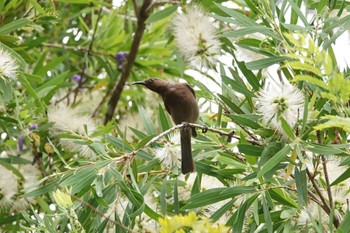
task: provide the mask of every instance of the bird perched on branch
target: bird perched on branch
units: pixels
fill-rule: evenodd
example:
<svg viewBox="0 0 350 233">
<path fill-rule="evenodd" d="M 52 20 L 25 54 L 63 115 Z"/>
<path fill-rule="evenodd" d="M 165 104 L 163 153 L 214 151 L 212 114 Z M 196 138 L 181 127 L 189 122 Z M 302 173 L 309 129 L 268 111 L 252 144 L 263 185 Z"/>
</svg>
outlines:
<svg viewBox="0 0 350 233">
<path fill-rule="evenodd" d="M 133 85 L 142 85 L 146 87 L 152 91 L 158 93 L 162 98 L 164 102 L 165 107 L 167 111 L 171 116 L 175 124 L 180 124 L 185 122 L 190 123 L 194 123 L 198 120 L 199 112 L 198 103 L 197 105 L 195 93 L 191 86 L 185 83 L 173 83 L 169 82 L 156 78 L 152 78 L 147 80 L 143 81 L 134 82 Z M 191 131 L 194 138 L 197 134 L 195 129 L 185 125 L 180 131 L 181 143 L 181 168 L 183 175 L 195 171 L 195 166 L 193 160 L 191 146 Z"/>
</svg>

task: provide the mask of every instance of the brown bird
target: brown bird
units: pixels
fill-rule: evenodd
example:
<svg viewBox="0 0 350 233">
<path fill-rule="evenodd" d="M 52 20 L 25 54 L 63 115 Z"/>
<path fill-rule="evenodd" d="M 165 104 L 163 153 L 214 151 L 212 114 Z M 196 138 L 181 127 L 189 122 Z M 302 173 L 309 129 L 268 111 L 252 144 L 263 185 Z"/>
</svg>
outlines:
<svg viewBox="0 0 350 233">
<path fill-rule="evenodd" d="M 155 92 L 159 94 L 162 98 L 164 102 L 165 107 L 167 111 L 171 116 L 175 124 L 180 124 L 184 122 L 191 123 L 195 123 L 198 118 L 199 114 L 198 103 L 197 105 L 195 93 L 191 86 L 185 83 L 173 83 L 169 82 L 156 78 L 152 78 L 144 81 L 134 82 L 133 85 L 136 84 L 142 85 Z M 193 134 L 194 138 L 197 134 L 194 128 L 189 127 L 185 127 L 181 129 L 180 133 L 181 143 L 181 169 L 183 174 L 186 174 L 190 172 L 194 172 L 195 168 L 192 155 L 191 144 L 191 129 Z"/>
</svg>

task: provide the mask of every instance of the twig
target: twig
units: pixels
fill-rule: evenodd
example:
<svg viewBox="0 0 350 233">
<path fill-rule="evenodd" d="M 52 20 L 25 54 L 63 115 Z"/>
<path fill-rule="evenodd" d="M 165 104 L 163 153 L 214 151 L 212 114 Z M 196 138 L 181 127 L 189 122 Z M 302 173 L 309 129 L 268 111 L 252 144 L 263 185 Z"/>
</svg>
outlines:
<svg viewBox="0 0 350 233">
<path fill-rule="evenodd" d="M 130 74 L 136 58 L 141 41 L 143 35 L 145 30 L 145 22 L 149 15 L 149 7 L 153 0 L 144 0 L 138 15 L 137 27 L 131 47 L 126 60 L 126 64 L 123 68 L 122 74 L 120 79 L 113 91 L 110 99 L 108 102 L 104 120 L 104 125 L 113 118 L 114 112 L 123 90 L 126 82 Z"/>
<path fill-rule="evenodd" d="M 113 224 L 119 227 L 128 232 L 136 232 L 131 229 L 125 226 L 120 223 L 115 221 L 103 213 L 98 210 L 93 206 L 89 203 L 82 199 L 74 195 L 70 194 L 69 194 L 71 197 L 84 205 L 95 212 L 97 214 L 103 218 L 107 220 Z"/>
<path fill-rule="evenodd" d="M 238 136 L 234 135 L 235 131 L 227 132 L 218 129 L 207 127 L 207 126 L 194 123 L 189 123 L 185 122 L 180 124 L 179 124 L 165 131 L 154 137 L 142 147 L 127 154 L 124 154 L 123 156 L 115 158 L 118 162 L 124 162 L 132 160 L 135 155 L 141 150 L 147 147 L 151 144 L 159 140 L 159 139 L 172 132 L 188 126 L 195 128 L 199 128 L 202 129 L 202 132 L 205 133 L 209 131 L 216 133 L 217 133 L 222 136 L 227 136 L 229 140 L 230 138 L 234 138 L 239 140 L 241 138 Z M 261 143 L 252 139 L 246 139 L 248 142 L 254 145 L 258 145 L 261 146 Z"/>
<path fill-rule="evenodd" d="M 105 214 L 101 212 L 92 205 L 89 203 L 73 194 L 69 193 L 68 194 L 72 199 L 76 200 L 82 204 L 83 205 L 90 209 L 103 218 L 115 225 L 129 232 L 134 232 L 133 230 L 127 227 L 120 223 L 115 221 Z M 51 180 L 51 181 L 56 187 L 58 189 L 63 189 L 59 183 L 54 179 Z M 78 168 L 79 170 L 83 168 L 91 166 L 93 163 L 83 166 L 81 166 Z M 48 180 L 52 179 L 51 178 L 52 177 L 45 172 L 44 176 L 48 177 L 49 178 Z M 57 175 L 59 174 L 54 174 Z"/>
<path fill-rule="evenodd" d="M 320 155 L 322 162 L 324 173 L 326 183 L 327 187 L 327 193 L 328 195 L 330 208 L 333 209 L 333 200 L 329 178 L 327 169 L 326 160 L 324 156 L 325 155 Z M 316 131 L 317 139 L 319 144 L 322 144 L 322 140 L 321 135 L 319 130 Z"/>
<path fill-rule="evenodd" d="M 325 200 L 322 194 L 313 177 L 309 170 L 306 167 L 306 172 L 314 188 L 320 199 L 322 203 L 320 206 L 329 216 L 331 212 L 331 209 Z M 333 223 L 336 228 L 338 228 L 339 224 L 340 224 L 339 221 L 338 217 L 335 214 L 333 217 Z"/>
</svg>

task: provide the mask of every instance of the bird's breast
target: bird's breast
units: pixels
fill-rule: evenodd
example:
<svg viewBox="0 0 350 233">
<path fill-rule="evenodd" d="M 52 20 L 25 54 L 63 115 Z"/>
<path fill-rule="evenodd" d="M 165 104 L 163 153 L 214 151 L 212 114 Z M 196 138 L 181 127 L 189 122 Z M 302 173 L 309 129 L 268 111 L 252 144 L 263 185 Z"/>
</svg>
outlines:
<svg viewBox="0 0 350 233">
<path fill-rule="evenodd" d="M 175 124 L 179 124 L 183 122 L 188 122 L 193 123 L 197 120 L 199 113 L 198 105 L 194 95 L 188 87 L 182 86 L 178 87 L 174 86 L 175 87 L 169 88 L 167 92 L 163 94 L 164 103 Z"/>
</svg>

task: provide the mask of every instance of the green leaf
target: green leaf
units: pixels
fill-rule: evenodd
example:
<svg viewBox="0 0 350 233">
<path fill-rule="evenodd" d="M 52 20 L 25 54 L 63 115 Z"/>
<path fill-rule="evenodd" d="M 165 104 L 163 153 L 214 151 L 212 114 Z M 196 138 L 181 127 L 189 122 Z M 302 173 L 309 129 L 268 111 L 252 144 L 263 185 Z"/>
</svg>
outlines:
<svg viewBox="0 0 350 233">
<path fill-rule="evenodd" d="M 72 193 L 76 193 L 87 187 L 91 186 L 91 185 L 93 181 L 96 177 L 100 169 L 101 169 L 107 166 L 107 165 L 111 162 L 107 160 L 105 161 L 100 161 L 96 162 L 96 164 L 83 168 L 74 173 L 67 173 L 69 174 L 63 176 L 62 179 L 63 180 L 60 184 L 64 186 L 72 186 L 72 190 L 71 191 Z"/>
<path fill-rule="evenodd" d="M 53 78 L 51 78 L 45 82 L 36 89 L 36 91 L 39 97 L 43 98 L 44 101 L 49 101 L 52 97 L 56 90 L 60 88 L 62 83 L 68 78 L 70 74 L 69 71 L 66 71 L 57 76 Z"/>
<path fill-rule="evenodd" d="M 99 5 L 107 7 L 111 9 L 113 8 L 113 5 L 109 3 L 96 0 L 57 0 L 60 2 L 72 4 L 85 4 L 89 5 L 90 4 Z"/>
<path fill-rule="evenodd" d="M 298 15 L 296 11 L 294 10 L 292 10 L 291 13 L 291 18 L 290 23 L 294 25 L 296 25 L 298 20 Z M 296 3 L 296 4 L 300 9 L 302 1 L 301 0 L 297 0 Z"/>
<path fill-rule="evenodd" d="M 268 192 L 273 199 L 277 201 L 283 205 L 291 206 L 292 207 L 297 208 L 298 206 L 292 198 L 287 195 L 289 194 L 282 189 L 270 189 Z"/>
<path fill-rule="evenodd" d="M 295 4 L 295 0 L 287 0 L 290 4 L 292 7 L 292 13 L 293 11 L 295 15 L 297 15 L 303 23 L 305 27 L 310 27 L 308 22 L 306 18 L 302 12 L 301 12 L 300 8 L 297 4 L 296 2 Z M 292 20 L 296 20 L 295 19 L 296 16 L 294 16 L 294 19 L 292 15 Z"/>
<path fill-rule="evenodd" d="M 308 196 L 307 189 L 307 185 L 306 170 L 301 170 L 297 167 L 295 167 L 294 173 L 296 185 L 297 190 L 298 202 L 301 204 L 298 206 L 302 206 L 306 205 L 307 201 L 307 194 Z"/>
<path fill-rule="evenodd" d="M 246 27 L 257 26 L 259 25 L 254 21 L 236 10 L 229 8 L 225 7 L 222 5 L 214 2 L 217 7 L 227 14 L 232 17 L 236 20 L 235 24 L 238 24 Z"/>
<path fill-rule="evenodd" d="M 349 232 L 350 226 L 350 212 L 348 211 L 347 211 L 344 217 L 343 218 L 343 219 L 336 232 L 339 233 L 345 233 Z"/>
<path fill-rule="evenodd" d="M 284 131 L 288 136 L 290 139 L 294 140 L 296 137 L 293 131 L 293 130 L 286 120 L 282 117 L 284 116 L 280 116 L 279 119 L 281 121 L 281 125 Z"/>
<path fill-rule="evenodd" d="M 292 148 L 288 145 L 281 150 L 277 153 L 264 164 L 262 168 L 258 171 L 257 176 L 258 179 L 268 172 L 273 168 L 279 164 L 291 150 Z"/>
<path fill-rule="evenodd" d="M 178 187 L 178 180 L 176 177 L 174 187 L 174 210 L 175 214 L 179 214 L 179 202 Z"/>
<path fill-rule="evenodd" d="M 260 26 L 252 26 L 245 28 L 235 30 L 224 33 L 219 36 L 222 37 L 240 37 L 244 36 L 248 34 L 260 33 L 267 36 L 277 40 L 281 40 L 282 39 L 269 28 L 265 27 L 258 25 Z"/>
<path fill-rule="evenodd" d="M 40 14 L 44 14 L 46 13 L 45 11 L 36 0 L 29 0 L 30 2 L 33 6 Z"/>
<path fill-rule="evenodd" d="M 169 129 L 170 128 L 170 124 L 167 117 L 165 112 L 164 109 L 160 103 L 159 106 L 159 118 L 162 131 L 165 131 Z"/>
<path fill-rule="evenodd" d="M 161 190 L 159 198 L 160 205 L 161 207 L 161 211 L 164 216 L 166 212 L 167 203 L 166 200 L 166 193 L 167 183 L 168 183 L 166 178 L 164 178 L 162 183 Z"/>
<path fill-rule="evenodd" d="M 272 233 L 273 231 L 273 226 L 272 222 L 269 208 L 267 204 L 267 200 L 265 199 L 265 195 L 263 195 L 261 199 L 262 201 L 263 210 L 264 218 L 266 226 L 268 233 Z"/>
<path fill-rule="evenodd" d="M 157 222 L 158 218 L 163 217 L 160 215 L 152 209 L 146 204 L 145 205 L 144 213 L 150 217 L 150 218 L 156 220 Z"/>
<path fill-rule="evenodd" d="M 0 165 L 4 167 L 8 170 L 12 172 L 19 178 L 22 180 L 24 180 L 25 179 L 21 173 L 13 166 L 11 166 L 13 165 L 2 160 L 0 160 Z"/>
<path fill-rule="evenodd" d="M 287 58 L 283 57 L 269 57 L 271 58 L 266 58 L 255 61 L 250 62 L 246 63 L 246 65 L 247 69 L 252 70 L 256 70 L 266 68 L 274 64 L 284 61 Z"/>
<path fill-rule="evenodd" d="M 232 200 L 228 202 L 221 207 L 215 212 L 210 216 L 210 219 L 212 219 L 214 223 L 215 222 L 217 221 L 226 213 L 231 209 L 232 209 L 236 200 L 232 199 Z"/>
<path fill-rule="evenodd" d="M 231 109 L 234 113 L 243 114 L 244 112 L 234 103 L 226 97 L 224 95 L 218 94 L 218 97 Z"/>
<path fill-rule="evenodd" d="M 336 40 L 338 38 L 346 31 L 347 31 L 350 26 L 350 21 L 349 21 L 342 26 L 344 27 L 340 27 L 340 29 L 332 35 L 330 39 L 323 44 L 323 49 L 325 49 L 325 50 L 333 44 Z"/>
<path fill-rule="evenodd" d="M 248 199 L 242 204 L 240 206 L 236 212 L 235 213 L 233 217 L 236 217 L 235 222 L 234 220 L 232 232 L 237 233 L 241 233 L 243 228 L 244 220 L 246 219 L 245 215 L 246 216 L 247 211 L 259 195 L 260 194 L 255 194 Z"/>
<path fill-rule="evenodd" d="M 342 182 L 350 177 L 350 168 L 349 168 L 344 172 L 336 179 L 329 185 L 332 186 L 333 186 L 338 184 Z"/>
<path fill-rule="evenodd" d="M 238 147 L 238 149 L 241 153 L 253 156 L 257 156 L 260 157 L 263 151 L 263 148 L 261 147 L 248 144 L 240 144 L 236 146 Z"/>
<path fill-rule="evenodd" d="M 138 107 L 139 114 L 148 135 L 152 134 L 156 134 L 157 132 L 153 123 L 153 122 L 148 116 L 144 108 L 140 105 Z"/>
<path fill-rule="evenodd" d="M 18 79 L 26 90 L 33 98 L 36 102 L 39 108 L 42 112 L 45 112 L 45 108 L 44 105 L 40 99 L 37 93 L 30 84 L 27 80 L 23 73 L 20 72 L 17 76 Z"/>
<path fill-rule="evenodd" d="M 139 142 L 135 148 L 135 150 L 141 149 L 142 148 L 158 134 L 153 134 L 151 135 L 150 135 L 144 138 Z"/>
<path fill-rule="evenodd" d="M 241 114 L 239 115 L 232 115 L 231 113 L 230 117 L 233 121 L 241 125 L 249 127 L 253 129 L 257 129 L 262 127 L 255 121 L 250 118 L 250 116 Z"/>
<path fill-rule="evenodd" d="M 16 30 L 29 24 L 32 21 L 30 21 L 26 19 L 22 18 L 11 22 L 7 24 L 6 24 L 0 28 L 0 34 L 5 34 L 5 35 L 10 33 L 11 32 Z"/>
<path fill-rule="evenodd" d="M 308 75 L 298 74 L 300 75 L 295 75 L 295 77 L 294 77 L 296 81 L 304 81 L 315 85 L 321 87 L 326 90 L 328 90 L 329 89 L 327 85 L 323 80 L 315 78 L 309 75 Z"/>
<path fill-rule="evenodd" d="M 236 187 L 224 188 L 217 188 L 206 190 L 200 193 L 194 195 L 187 201 L 186 205 L 181 208 L 181 210 L 191 209 L 200 207 L 215 203 L 229 198 L 233 198 L 235 196 L 246 193 L 251 193 L 257 190 L 254 186 L 234 186 Z"/>
<path fill-rule="evenodd" d="M 315 74 L 320 77 L 322 77 L 322 74 L 320 69 L 314 66 L 307 63 L 302 63 L 298 61 L 291 61 L 287 63 L 291 66 L 292 69 L 296 70 L 300 70 L 308 72 L 311 72 Z"/>
<path fill-rule="evenodd" d="M 330 155 L 341 154 L 346 153 L 342 150 L 337 148 L 333 145 L 322 145 L 309 143 L 305 142 L 301 142 L 301 145 L 303 149 L 310 151 L 317 154 L 324 155 Z"/>
<path fill-rule="evenodd" d="M 247 165 L 240 161 L 234 158 L 231 153 L 225 152 L 217 152 L 221 155 L 216 159 L 221 162 L 223 163 L 221 164 L 226 164 L 230 166 L 231 166 L 231 168 L 239 169 L 243 169 L 243 170 L 247 168 Z"/>
<path fill-rule="evenodd" d="M 232 89 L 242 94 L 247 97 L 255 97 L 254 93 L 253 93 L 245 86 L 243 82 L 241 83 L 232 79 L 229 78 L 229 77 L 222 75 L 222 79 L 225 83 L 226 85 L 230 85 Z"/>
<path fill-rule="evenodd" d="M 246 63 L 242 61 L 239 61 L 234 57 L 237 64 L 239 68 L 243 74 L 244 76 L 255 91 L 259 90 L 261 85 L 260 85 L 258 77 L 250 70 L 248 68 L 247 70 Z"/>
<path fill-rule="evenodd" d="M 162 19 L 170 16 L 171 15 L 177 10 L 178 6 L 176 4 L 174 5 L 169 7 L 154 13 L 151 15 L 149 17 L 146 21 L 146 23 L 152 23 L 158 21 Z"/>
<path fill-rule="evenodd" d="M 54 59 L 48 63 L 48 64 L 44 66 L 39 68 L 34 74 L 37 75 L 42 76 L 46 74 L 46 72 L 51 70 L 60 64 L 71 56 L 69 53 L 66 54 L 62 56 L 59 56 Z M 64 72 L 67 73 L 67 72 L 68 71 Z"/>
<path fill-rule="evenodd" d="M 57 188 L 57 185 L 54 180 L 53 182 L 47 184 L 37 189 L 30 192 L 24 194 L 22 197 L 26 198 L 38 196 L 45 194 L 54 190 Z"/>
<path fill-rule="evenodd" d="M 318 125 L 314 127 L 316 130 L 321 130 L 329 128 L 340 128 L 347 132 L 350 132 L 350 118 L 348 117 L 333 116 L 329 115 L 321 118 L 327 120 L 325 123 L 318 124 Z"/>
</svg>

